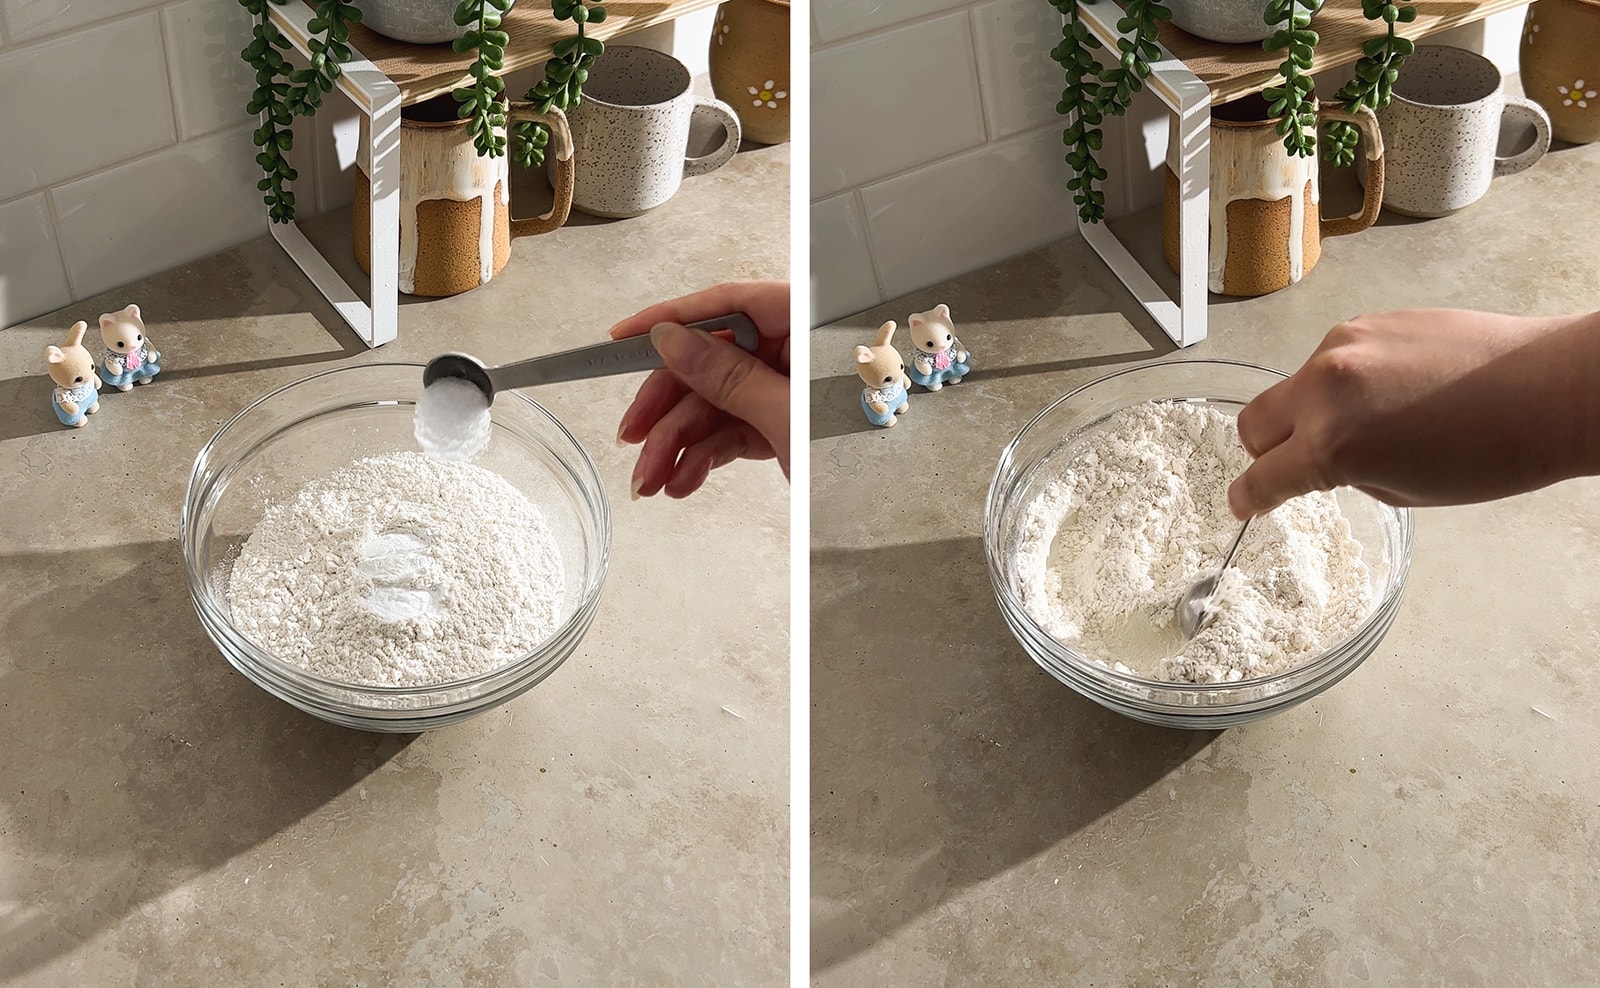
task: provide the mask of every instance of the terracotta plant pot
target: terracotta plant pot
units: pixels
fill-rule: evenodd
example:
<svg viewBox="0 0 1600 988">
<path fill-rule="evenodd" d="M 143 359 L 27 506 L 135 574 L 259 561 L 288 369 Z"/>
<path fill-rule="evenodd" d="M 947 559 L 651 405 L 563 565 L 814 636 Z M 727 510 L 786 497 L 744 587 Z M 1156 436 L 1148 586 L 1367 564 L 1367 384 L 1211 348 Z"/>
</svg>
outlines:
<svg viewBox="0 0 1600 988">
<path fill-rule="evenodd" d="M 1178 0 L 1169 4 L 1172 14 L 1172 24 L 1192 35 L 1207 40 L 1228 43 L 1242 43 L 1259 42 L 1269 37 L 1276 27 L 1265 22 L 1266 0 Z"/>
<path fill-rule="evenodd" d="M 1600 0 L 1541 0 L 1528 8 L 1519 55 L 1519 66 L 1524 93 L 1547 111 L 1555 139 L 1582 145 L 1600 140 Z"/>
<path fill-rule="evenodd" d="M 791 92 L 789 73 L 789 0 L 727 0 L 718 10 L 710 46 L 710 77 L 716 97 L 734 108 L 740 120 L 744 139 L 761 144 L 775 144 L 789 141 Z"/>
<path fill-rule="evenodd" d="M 1366 107 L 1353 115 L 1334 105 L 1320 108 L 1318 121 L 1339 120 L 1357 125 L 1365 139 L 1369 178 L 1362 213 L 1354 217 L 1321 219 L 1318 158 L 1292 156 L 1286 150 L 1264 98 L 1256 94 L 1214 108 L 1210 133 L 1210 227 L 1208 237 L 1208 289 L 1214 293 L 1236 296 L 1255 296 L 1277 291 L 1301 280 L 1319 262 L 1321 239 L 1358 232 L 1371 226 L 1379 214 L 1383 191 L 1383 142 L 1375 115 Z M 1179 230 L 1180 192 L 1176 157 L 1182 145 L 1175 132 L 1170 139 L 1163 204 L 1163 245 L 1166 262 L 1176 272 L 1179 268 Z"/>
<path fill-rule="evenodd" d="M 457 26 L 454 21 L 454 13 L 459 0 L 351 0 L 362 13 L 362 23 L 371 30 L 386 37 L 409 43 L 426 44 L 450 42 L 465 35 L 470 26 Z"/>
<path fill-rule="evenodd" d="M 478 154 L 466 121 L 456 118 L 454 99 L 446 95 L 403 109 L 400 131 L 400 247 L 398 287 L 402 293 L 431 297 L 454 295 L 486 283 L 508 263 L 512 238 L 549 232 L 563 226 L 570 212 L 574 182 L 573 145 L 566 118 L 558 108 L 541 115 L 530 104 L 510 103 L 510 122 L 532 121 L 544 124 L 552 134 L 545 152 L 556 193 L 551 211 L 541 218 L 511 219 L 508 156 L 483 157 Z M 370 274 L 370 169 L 363 150 L 358 150 L 353 213 L 354 254 L 361 268 Z M 367 118 L 362 118 L 360 149 L 368 147 Z"/>
</svg>

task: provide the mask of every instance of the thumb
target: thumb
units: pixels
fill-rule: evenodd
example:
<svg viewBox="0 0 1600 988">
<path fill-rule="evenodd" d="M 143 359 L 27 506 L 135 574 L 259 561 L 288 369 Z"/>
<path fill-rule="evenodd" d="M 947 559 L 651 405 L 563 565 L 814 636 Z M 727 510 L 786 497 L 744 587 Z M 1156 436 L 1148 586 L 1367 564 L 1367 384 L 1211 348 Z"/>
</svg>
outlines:
<svg viewBox="0 0 1600 988">
<path fill-rule="evenodd" d="M 1325 482 L 1325 473 L 1313 459 L 1308 444 L 1291 439 L 1269 450 L 1253 462 L 1229 488 L 1228 496 L 1230 511 L 1241 520 L 1270 511 L 1289 499 L 1314 490 L 1330 489 L 1333 485 Z"/>
<path fill-rule="evenodd" d="M 755 356 L 720 338 L 673 323 L 662 323 L 651 329 L 651 339 L 668 369 L 686 385 L 712 405 L 750 424 L 775 445 L 781 439 L 787 441 L 788 425 L 788 380 Z"/>
</svg>

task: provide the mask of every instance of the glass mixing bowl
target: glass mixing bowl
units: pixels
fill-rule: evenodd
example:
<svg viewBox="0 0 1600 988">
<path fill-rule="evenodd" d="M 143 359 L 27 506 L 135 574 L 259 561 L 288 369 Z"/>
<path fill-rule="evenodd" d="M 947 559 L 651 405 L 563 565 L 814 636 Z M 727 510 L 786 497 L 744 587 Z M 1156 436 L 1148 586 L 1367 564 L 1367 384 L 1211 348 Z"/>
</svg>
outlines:
<svg viewBox="0 0 1600 988">
<path fill-rule="evenodd" d="M 542 509 L 561 552 L 567 583 L 560 628 L 536 649 L 495 670 L 468 679 L 426 686 L 390 687 L 355 685 L 323 678 L 271 654 L 233 627 L 227 597 L 228 576 L 240 549 L 270 503 L 291 496 L 304 484 L 362 456 L 419 449 L 413 435 L 413 410 L 422 388 L 422 365 L 374 363 L 326 371 L 274 391 L 233 416 L 199 452 L 190 475 L 181 518 L 180 540 L 189 592 L 204 629 L 232 666 L 269 693 L 319 718 L 348 727 L 382 732 L 416 732 L 459 722 L 511 700 L 544 680 L 573 653 L 595 616 L 607 567 L 611 536 L 609 511 L 597 470 L 573 436 L 546 409 L 516 391 L 496 396 L 491 441 L 476 463 L 500 475 Z"/>
<path fill-rule="evenodd" d="M 988 492 L 984 541 L 988 566 L 1001 611 L 1014 636 L 1033 659 L 1049 673 L 1088 698 L 1131 718 L 1168 727 L 1215 730 L 1277 714 L 1322 692 L 1350 673 L 1375 650 L 1391 625 L 1399 607 L 1413 548 L 1413 523 L 1410 510 L 1393 508 L 1346 487 L 1335 492 L 1373 578 L 1374 611 L 1344 640 L 1328 644 L 1320 653 L 1284 673 L 1226 684 L 1172 684 L 1119 672 L 1101 665 L 1046 633 L 1025 610 L 1020 598 L 1013 550 L 1027 507 L 1042 486 L 1116 410 L 1150 400 L 1202 402 L 1233 416 L 1252 398 L 1288 375 L 1262 367 L 1225 360 L 1180 360 L 1151 364 L 1108 375 L 1065 395 L 1038 414 L 1003 451 Z"/>
</svg>

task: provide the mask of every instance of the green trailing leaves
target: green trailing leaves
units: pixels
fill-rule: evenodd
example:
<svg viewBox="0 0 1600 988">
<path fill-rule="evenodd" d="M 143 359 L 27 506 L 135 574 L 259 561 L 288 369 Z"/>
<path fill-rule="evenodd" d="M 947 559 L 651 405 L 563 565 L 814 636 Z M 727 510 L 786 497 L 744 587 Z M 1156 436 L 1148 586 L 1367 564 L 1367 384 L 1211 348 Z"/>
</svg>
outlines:
<svg viewBox="0 0 1600 988">
<path fill-rule="evenodd" d="M 1156 42 L 1161 24 L 1171 19 L 1170 10 L 1155 0 L 1128 0 L 1117 28 L 1125 36 L 1119 39 L 1113 67 L 1103 69 L 1092 52 L 1105 48 L 1082 21 L 1076 0 L 1049 0 L 1066 17 L 1061 42 L 1050 54 L 1065 71 L 1066 84 L 1056 110 L 1071 119 L 1062 136 L 1067 149 L 1066 158 L 1074 173 L 1068 184 L 1082 220 L 1092 223 L 1104 221 L 1105 195 L 1096 185 L 1108 176 L 1094 157 L 1104 144 L 1100 127 L 1106 115 L 1123 115 L 1151 72 L 1150 61 L 1161 54 Z"/>
<path fill-rule="evenodd" d="M 604 45 L 597 39 L 586 37 L 585 25 L 602 23 L 606 16 L 604 7 L 585 3 L 581 0 L 552 0 L 552 10 L 557 20 L 572 20 L 576 27 L 576 36 L 560 40 L 554 45 L 552 58 L 546 63 L 546 76 L 524 96 L 542 112 L 547 112 L 552 108 L 569 109 L 581 104 L 582 86 L 594 62 L 604 51 Z"/>
<path fill-rule="evenodd" d="M 1355 112 L 1364 107 L 1375 111 L 1389 104 L 1392 98 L 1392 86 L 1405 59 L 1415 51 L 1415 43 L 1396 35 L 1396 23 L 1409 23 L 1416 18 L 1416 8 L 1410 5 L 1401 6 L 1387 0 L 1362 0 L 1363 15 L 1369 20 L 1386 24 L 1386 33 L 1363 44 L 1363 56 L 1356 64 L 1353 78 L 1336 93 L 1336 97 L 1349 112 Z M 1354 163 L 1359 134 L 1357 128 L 1345 121 L 1332 121 L 1325 127 L 1325 155 L 1335 166 L 1346 167 Z"/>
<path fill-rule="evenodd" d="M 273 222 L 284 223 L 292 222 L 294 215 L 294 195 L 286 185 L 297 179 L 297 172 L 290 166 L 287 155 L 293 148 L 292 113 L 288 99 L 292 87 L 278 80 L 287 77 L 288 62 L 281 53 L 290 48 L 290 43 L 269 19 L 267 0 L 241 0 L 241 5 L 257 18 L 250 43 L 241 52 L 241 57 L 255 70 L 256 86 L 246 108 L 248 113 L 261 117 L 261 125 L 253 132 L 253 142 L 260 150 L 255 159 L 264 174 L 257 184 Z"/>
<path fill-rule="evenodd" d="M 1285 57 L 1279 68 L 1281 84 L 1267 87 L 1263 93 L 1269 104 L 1269 112 L 1278 118 L 1277 131 L 1284 139 L 1284 146 L 1292 154 L 1305 157 L 1315 154 L 1316 136 L 1315 88 L 1311 72 L 1319 36 L 1310 26 L 1312 16 L 1321 5 L 1322 0 L 1268 0 L 1265 21 L 1277 28 L 1262 44 L 1267 52 L 1283 52 Z"/>
<path fill-rule="evenodd" d="M 322 0 L 314 5 L 315 16 L 308 21 L 308 29 L 316 36 L 309 39 L 310 68 L 295 70 L 287 75 L 293 87 L 285 99 L 294 115 L 310 117 L 321 107 L 323 96 L 333 90 L 346 62 L 354 55 L 349 43 L 349 23 L 360 22 L 360 9 L 347 0 Z"/>
<path fill-rule="evenodd" d="M 310 68 L 292 70 L 283 54 L 291 44 L 268 18 L 269 0 L 242 0 L 240 4 L 256 18 L 251 41 L 241 52 L 241 56 L 255 71 L 256 86 L 245 110 L 263 120 L 253 135 L 254 144 L 261 149 L 255 160 L 265 175 L 257 184 L 273 222 L 288 223 L 294 220 L 295 195 L 285 186 L 298 177 L 286 158 L 293 147 L 292 121 L 295 115 L 310 116 L 320 107 L 322 94 L 332 91 L 344 63 L 354 54 L 348 44 L 350 23 L 360 21 L 360 11 L 351 3 L 335 0 L 318 3 L 307 27 L 317 36 L 309 40 Z M 286 0 L 269 1 L 281 5 Z"/>
<path fill-rule="evenodd" d="M 504 65 L 504 50 L 510 40 L 508 33 L 500 29 L 503 15 L 509 4 L 503 6 L 491 0 L 461 0 L 454 13 L 455 23 L 470 28 L 452 44 L 456 53 L 476 52 L 475 59 L 468 71 L 473 84 L 454 90 L 453 95 L 458 103 L 458 117 L 468 121 L 475 147 L 481 156 L 498 157 L 507 154 L 507 121 L 506 104 L 502 98 L 504 83 L 496 74 Z"/>
</svg>

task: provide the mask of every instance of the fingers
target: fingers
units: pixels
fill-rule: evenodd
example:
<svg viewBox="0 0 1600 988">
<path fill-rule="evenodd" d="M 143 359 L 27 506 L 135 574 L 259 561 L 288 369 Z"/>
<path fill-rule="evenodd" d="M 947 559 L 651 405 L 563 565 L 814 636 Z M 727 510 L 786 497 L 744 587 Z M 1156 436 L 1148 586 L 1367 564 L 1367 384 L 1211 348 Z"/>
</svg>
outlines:
<svg viewBox="0 0 1600 988">
<path fill-rule="evenodd" d="M 1245 406 L 1236 417 L 1240 442 L 1251 456 L 1257 458 L 1289 439 L 1294 429 L 1292 386 L 1296 383 L 1294 377 L 1278 383 L 1264 391 Z"/>
<path fill-rule="evenodd" d="M 672 476 L 681 451 L 710 436 L 724 419 L 720 412 L 698 395 L 688 394 L 650 428 L 635 465 L 632 477 L 632 494 L 634 498 L 651 496 L 660 491 Z"/>
<path fill-rule="evenodd" d="M 786 467 L 789 429 L 789 380 L 756 357 L 732 344 L 704 333 L 668 323 L 652 329 L 652 337 L 669 370 L 706 402 L 755 427 L 770 444 Z"/>
<path fill-rule="evenodd" d="M 1311 491 L 1332 489 L 1336 484 L 1329 481 L 1327 473 L 1313 455 L 1309 443 L 1290 441 L 1276 445 L 1254 461 L 1251 465 L 1230 487 L 1228 494 L 1230 511 L 1241 520 L 1270 511 L 1289 499 Z"/>
<path fill-rule="evenodd" d="M 690 390 L 670 371 L 658 370 L 652 372 L 640 387 L 633 401 L 620 419 L 617 438 L 620 445 L 641 442 L 660 419 L 670 411 Z"/>
<path fill-rule="evenodd" d="M 764 339 L 786 342 L 790 334 L 790 291 L 788 282 L 770 281 L 766 282 L 740 282 L 724 284 L 674 300 L 652 306 L 620 322 L 609 331 L 612 339 L 643 335 L 660 323 L 669 322 L 682 325 L 741 311 L 749 315 L 756 324 Z"/>
<path fill-rule="evenodd" d="M 707 438 L 693 444 L 685 449 L 663 491 L 670 497 L 677 498 L 687 497 L 702 486 L 708 478 L 711 471 L 741 458 L 756 459 L 771 458 L 774 454 L 771 448 L 755 429 L 744 423 L 730 420 L 725 422 Z"/>
</svg>

